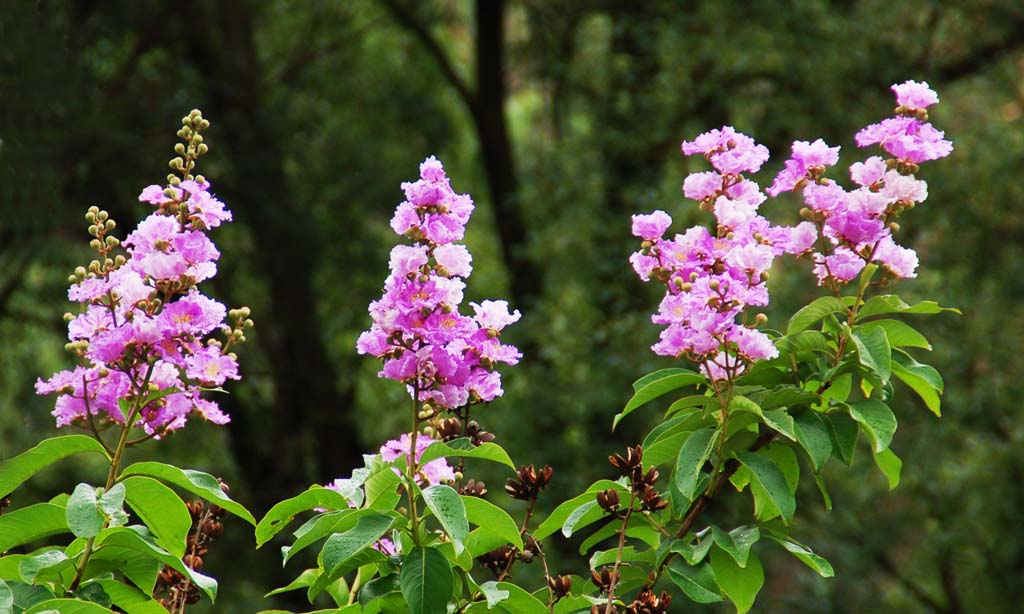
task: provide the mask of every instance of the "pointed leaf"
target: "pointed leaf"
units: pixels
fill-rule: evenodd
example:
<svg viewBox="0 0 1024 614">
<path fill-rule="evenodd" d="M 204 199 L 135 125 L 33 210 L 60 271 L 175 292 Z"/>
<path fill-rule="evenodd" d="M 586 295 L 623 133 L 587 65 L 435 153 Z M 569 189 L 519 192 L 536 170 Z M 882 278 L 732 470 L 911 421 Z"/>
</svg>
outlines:
<svg viewBox="0 0 1024 614">
<path fill-rule="evenodd" d="M 773 534 L 768 534 L 767 536 L 781 545 L 789 552 L 821 576 L 825 578 L 830 578 L 834 576 L 834 570 L 831 564 L 824 558 L 816 554 L 808 548 L 786 537 Z"/>
<path fill-rule="evenodd" d="M 864 329 L 859 327 L 853 331 L 852 339 L 857 349 L 860 363 L 879 376 L 883 384 L 887 382 L 891 375 L 892 350 L 883 328 Z"/>
<path fill-rule="evenodd" d="M 454 540 L 461 541 L 465 539 L 469 532 L 469 524 L 465 506 L 457 491 L 444 484 L 431 486 L 422 490 L 422 496 L 427 506 L 440 523 L 448 535 Z"/>
<path fill-rule="evenodd" d="M 874 453 L 880 453 L 888 447 L 897 428 L 897 421 L 891 409 L 885 404 L 875 399 L 868 399 L 850 404 L 850 414 L 853 419 L 858 422 L 871 440 Z"/>
<path fill-rule="evenodd" d="M 291 523 L 296 515 L 305 511 L 317 508 L 340 510 L 349 510 L 348 500 L 336 491 L 320 486 L 315 485 L 298 495 L 275 504 L 259 522 L 256 526 L 256 537 L 257 547 L 260 547 Z"/>
<path fill-rule="evenodd" d="M 930 315 L 948 311 L 961 314 L 957 308 L 940 307 L 935 301 L 924 301 L 911 306 L 895 295 L 882 295 L 874 297 L 867 301 L 859 311 L 857 321 L 876 315 L 891 313 L 918 314 Z"/>
<path fill-rule="evenodd" d="M 89 582 L 86 586 L 100 586 L 114 605 L 128 614 L 167 614 L 167 610 L 162 607 L 156 600 L 134 587 L 112 579 L 97 579 Z"/>
<path fill-rule="evenodd" d="M 462 438 L 447 443 L 439 441 L 430 444 L 424 451 L 420 458 L 420 466 L 438 458 L 460 457 L 465 458 L 475 458 L 503 464 L 515 470 L 515 466 L 505 450 L 497 444 L 491 442 L 487 442 L 475 447 L 470 444 L 466 438 Z M 468 448 L 455 447 L 461 442 L 468 444 Z"/>
<path fill-rule="evenodd" d="M 819 472 L 831 455 L 833 448 L 828 429 L 817 412 L 811 411 L 803 411 L 794 418 L 794 432 L 798 443 L 805 451 L 815 472 Z"/>
<path fill-rule="evenodd" d="M 151 531 L 160 545 L 173 554 L 179 557 L 185 556 L 186 540 L 192 524 L 191 516 L 183 501 L 174 491 L 155 479 L 142 476 L 134 476 L 126 479 L 121 483 L 125 487 L 128 505 Z"/>
<path fill-rule="evenodd" d="M 859 432 L 858 424 L 849 415 L 838 413 L 833 413 L 828 416 L 829 431 L 833 441 L 833 450 L 840 461 L 848 466 L 852 461 Z"/>
<path fill-rule="evenodd" d="M 80 435 L 68 435 L 44 440 L 34 447 L 0 463 L 0 499 L 10 493 L 22 483 L 50 465 L 69 456 L 84 452 L 98 453 L 109 461 L 109 457 L 101 445 L 91 437 Z"/>
<path fill-rule="evenodd" d="M 64 508 L 48 503 L 39 503 L 0 515 L 0 553 L 5 552 L 16 546 L 39 539 L 68 531 Z"/>
<path fill-rule="evenodd" d="M 65 511 L 67 526 L 75 536 L 87 538 L 94 537 L 103 529 L 105 518 L 100 509 L 95 487 L 81 482 L 75 488 L 68 500 Z"/>
<path fill-rule="evenodd" d="M 724 593 L 734 604 L 739 614 L 744 614 L 751 609 L 764 582 L 764 575 L 762 566 L 756 554 L 750 553 L 746 567 L 740 567 L 732 557 L 720 548 L 714 547 L 711 553 L 711 566 L 718 584 Z"/>
<path fill-rule="evenodd" d="M 888 448 L 882 451 L 874 454 L 875 463 L 882 472 L 887 478 L 890 490 L 894 489 L 898 486 L 901 477 L 902 463 L 901 459 Z"/>
<path fill-rule="evenodd" d="M 846 311 L 846 306 L 844 302 L 837 298 L 828 296 L 819 298 L 797 311 L 791 319 L 787 331 L 787 335 L 793 335 L 808 328 L 812 325 L 824 318 L 832 314 Z"/>
<path fill-rule="evenodd" d="M 129 476 L 138 475 L 153 477 L 171 485 L 181 488 L 205 500 L 215 504 L 256 527 L 256 520 L 247 509 L 230 498 L 226 492 L 222 489 L 217 479 L 210 474 L 199 471 L 187 469 L 181 469 L 172 465 L 156 462 L 139 462 L 131 465 L 123 470 L 119 479 Z"/>
<path fill-rule="evenodd" d="M 693 501 L 702 468 L 710 456 L 717 437 L 718 430 L 709 427 L 694 431 L 687 439 L 680 449 L 676 462 L 675 483 L 677 488 L 689 501 Z"/>
<path fill-rule="evenodd" d="M 736 455 L 741 463 L 749 469 L 752 477 L 764 490 L 787 524 L 791 521 L 795 510 L 795 499 L 790 489 L 785 476 L 772 458 L 759 452 L 741 452 Z"/>
<path fill-rule="evenodd" d="M 469 522 L 482 528 L 487 532 L 494 534 L 521 550 L 524 546 L 519 529 L 512 517 L 504 510 L 482 498 L 469 496 L 462 496 L 462 500 L 466 510 L 466 515 Z"/>
<path fill-rule="evenodd" d="M 447 604 L 452 595 L 454 576 L 448 559 L 437 549 L 416 547 L 404 557 L 400 577 L 401 591 L 412 614 L 440 614 L 446 611 Z"/>
<path fill-rule="evenodd" d="M 635 393 L 621 412 L 614 417 L 613 424 L 613 430 L 622 419 L 636 409 L 650 401 L 667 393 L 682 387 L 707 383 L 706 376 L 684 369 L 664 369 L 648 375 L 634 383 Z"/>
<path fill-rule="evenodd" d="M 751 546 L 760 539 L 760 532 L 757 526 L 742 526 L 728 532 L 716 526 L 711 526 L 714 543 L 731 556 L 740 567 L 746 567 Z"/>
<path fill-rule="evenodd" d="M 354 527 L 343 533 L 335 534 L 328 538 L 321 551 L 319 561 L 328 576 L 334 576 L 336 572 L 348 563 L 357 555 L 364 550 L 371 547 L 391 528 L 394 522 L 394 517 L 380 514 L 373 514 L 359 518 Z"/>
<path fill-rule="evenodd" d="M 24 614 L 41 614 L 55 612 L 62 614 L 114 614 L 112 610 L 91 602 L 67 598 L 60 598 L 43 601 L 26 610 Z"/>
<path fill-rule="evenodd" d="M 705 563 L 692 567 L 676 559 L 671 562 L 668 567 L 670 579 L 694 602 L 707 604 L 723 601 L 722 590 L 719 586 L 710 565 Z"/>
<path fill-rule="evenodd" d="M 940 397 L 943 387 L 942 379 L 938 372 L 932 367 L 918 363 L 904 354 L 898 352 L 893 355 L 893 374 L 915 392 L 924 402 L 927 408 L 937 416 L 941 416 L 941 401 Z"/>
<path fill-rule="evenodd" d="M 886 319 L 866 322 L 858 327 L 862 330 L 870 331 L 876 328 L 880 328 L 884 329 L 887 339 L 892 347 L 916 347 L 931 350 L 932 347 L 926 338 L 918 331 L 904 322 L 898 320 Z"/>
</svg>

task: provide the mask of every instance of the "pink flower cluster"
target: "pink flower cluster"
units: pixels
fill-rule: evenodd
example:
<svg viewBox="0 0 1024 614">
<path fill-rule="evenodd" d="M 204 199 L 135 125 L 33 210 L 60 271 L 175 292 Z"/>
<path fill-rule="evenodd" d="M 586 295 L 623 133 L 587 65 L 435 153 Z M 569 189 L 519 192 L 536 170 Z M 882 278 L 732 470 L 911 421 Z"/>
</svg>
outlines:
<svg viewBox="0 0 1024 614">
<path fill-rule="evenodd" d="M 642 280 L 656 279 L 666 284 L 666 293 L 652 321 L 666 327 L 652 349 L 659 355 L 686 357 L 698 363 L 708 376 L 718 380 L 740 374 L 752 361 L 774 357 L 778 352 L 768 336 L 754 328 L 755 319 L 749 308 L 768 305 L 769 295 L 765 284 L 769 268 L 777 254 L 802 252 L 814 237 L 807 237 L 805 230 L 773 226 L 757 212 L 765 197 L 756 183 L 744 177 L 743 172 L 755 173 L 768 158 L 768 149 L 728 126 L 698 136 L 694 141 L 681 144 L 686 155 L 702 154 L 715 170 L 690 174 L 682 185 L 684 194 L 715 214 L 718 223 L 714 233 L 699 225 L 671 239 L 663 238 L 672 220 L 664 211 L 632 216 L 632 233 L 643 240 L 642 248 L 629 259 Z"/>
<path fill-rule="evenodd" d="M 214 401 L 202 397 L 202 389 L 221 386 L 227 379 L 240 379 L 236 356 L 219 343 L 203 343 L 208 335 L 224 326 L 226 307 L 198 291 L 196 284 L 215 275 L 219 252 L 205 232 L 232 218 L 222 203 L 209 193 L 209 184 L 189 180 L 172 187 L 148 186 L 138 198 L 158 208 L 124 239 L 128 257 L 112 261 L 70 286 L 69 299 L 84 305 L 82 312 L 68 322 L 68 337 L 86 364 L 57 373 L 47 380 L 36 381 L 37 394 L 58 394 L 53 414 L 59 427 L 86 420 L 108 420 L 122 424 L 129 418 L 121 408 L 148 399 L 135 423 L 156 436 L 183 427 L 190 416 L 198 416 L 219 425 L 230 421 Z"/>
<path fill-rule="evenodd" d="M 802 213 L 809 221 L 801 224 L 807 237 L 820 238 L 820 252 L 813 252 L 809 242 L 807 253 L 814 262 L 814 271 L 820 284 L 837 288 L 855 278 L 868 263 L 877 262 L 893 277 L 915 277 L 918 259 L 914 251 L 897 245 L 892 238 L 892 220 L 902 212 L 927 198 L 927 184 L 913 176 L 919 162 L 944 157 L 952 151 L 952 144 L 920 117 L 925 108 L 938 101 L 937 95 L 924 83 L 909 81 L 892 87 L 897 96 L 899 115 L 861 130 L 855 137 L 859 146 L 879 144 L 894 157 L 888 161 L 876 156 L 850 166 L 850 175 L 857 188 L 849 191 L 833 180 L 822 178 L 826 168 L 837 163 L 839 147 L 830 148 L 820 139 L 812 143 L 798 141 L 793 144 L 792 155 L 768 192 L 774 196 L 786 191 L 801 190 L 807 209 Z"/>
<path fill-rule="evenodd" d="M 391 224 L 395 232 L 412 240 L 412 245 L 395 245 L 390 256 L 390 273 L 385 282 L 383 296 L 368 307 L 373 323 L 357 340 L 358 353 L 372 355 L 384 360 L 380 376 L 406 383 L 413 395 L 437 408 L 456 408 L 473 403 L 490 401 L 502 394 L 500 374 L 494 369 L 497 363 L 516 364 L 522 356 L 516 347 L 500 343 L 500 331 L 520 318 L 518 310 L 509 313 L 507 301 L 486 301 L 470 304 L 476 313 L 471 317 L 460 313 L 465 281 L 472 271 L 472 258 L 466 247 L 456 242 L 464 237 L 465 225 L 474 209 L 471 197 L 454 193 L 440 162 L 432 156 L 420 165 L 420 180 L 401 184 L 407 199 L 398 206 Z"/>
<path fill-rule="evenodd" d="M 714 213 L 717 223 L 714 233 L 699 225 L 671 239 L 663 238 L 672 220 L 664 211 L 632 216 L 632 232 L 644 242 L 629 260 L 642 280 L 658 279 L 668 288 L 653 321 L 666 327 L 652 349 L 658 354 L 694 360 L 713 379 L 729 378 L 742 372 L 752 361 L 774 357 L 778 352 L 768 336 L 755 329 L 764 316 L 751 317 L 750 308 L 767 306 L 769 297 L 765 282 L 774 258 L 784 253 L 811 258 L 819 283 L 837 289 L 857 276 L 868 263 L 877 262 L 891 277 L 914 277 L 918 261 L 915 253 L 894 243 L 892 218 L 927 198 L 927 185 L 914 177 L 918 163 L 950 155 L 952 144 L 927 121 L 926 108 L 939 100 L 926 83 L 910 81 L 892 87 L 897 97 L 897 116 L 859 131 L 857 145 L 880 144 L 893 158 L 872 157 L 849 168 L 857 189 L 849 190 L 822 175 L 839 161 L 839 147 L 831 147 L 822 140 L 794 142 L 791 156 L 766 192 L 772 196 L 799 189 L 807 206 L 801 213 L 807 220 L 793 227 L 772 226 L 757 210 L 766 199 L 758 184 L 743 175 L 757 172 L 769 156 L 767 149 L 728 126 L 699 135 L 695 140 L 681 143 L 684 155 L 704 155 L 714 170 L 690 174 L 683 183 L 683 195 L 700 203 L 700 209 Z"/>
</svg>

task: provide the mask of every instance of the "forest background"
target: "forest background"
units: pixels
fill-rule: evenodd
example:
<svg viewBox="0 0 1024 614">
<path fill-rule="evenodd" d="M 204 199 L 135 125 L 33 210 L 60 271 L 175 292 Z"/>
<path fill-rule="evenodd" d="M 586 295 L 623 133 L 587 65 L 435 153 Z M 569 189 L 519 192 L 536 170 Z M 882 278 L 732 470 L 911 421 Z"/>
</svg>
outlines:
<svg viewBox="0 0 1024 614">
<path fill-rule="evenodd" d="M 679 141 L 728 122 L 770 147 L 774 157 L 760 177 L 771 180 L 795 139 L 823 138 L 850 160 L 863 158 L 848 135 L 891 111 L 890 83 L 926 79 L 943 97 L 931 119 L 955 142 L 955 154 L 926 168 L 931 198 L 904 219 L 905 242 L 921 254 L 920 278 L 901 284 L 906 299 L 931 297 L 965 312 L 920 323 L 947 384 L 943 419 L 936 419 L 905 390 L 896 406 L 900 427 L 892 447 L 904 460 L 904 482 L 892 493 L 865 453 L 852 468 L 827 467 L 835 511 L 827 513 L 814 486 L 801 485 L 797 534 L 834 563 L 838 577 L 824 581 L 784 555 L 765 561 L 770 574 L 756 610 L 767 612 L 1009 612 L 1024 600 L 1024 413 L 1019 394 L 1024 375 L 1024 253 L 1024 5 L 1012 0 L 963 1 L 721 2 L 577 0 L 198 1 L 183 4 L 148 0 L 8 1 L 0 5 L 0 458 L 10 457 L 54 432 L 50 398 L 35 397 L 33 381 L 71 363 L 63 349 L 67 276 L 88 254 L 83 212 L 101 205 L 127 228 L 146 212 L 135 199 L 142 186 L 163 181 L 179 117 L 198 106 L 212 122 L 204 171 L 238 222 L 217 232 L 221 272 L 209 291 L 228 304 L 250 304 L 257 326 L 241 359 L 246 378 L 219 401 L 233 416 L 228 428 L 199 424 L 140 453 L 219 474 L 259 517 L 275 501 L 343 475 L 401 428 L 403 392 L 376 377 L 377 363 L 354 352 L 355 337 L 370 325 L 365 305 L 379 294 L 393 237 L 388 225 L 403 180 L 415 179 L 418 161 L 433 153 L 444 161 L 457 191 L 470 193 L 479 205 L 466 238 L 476 260 L 467 298 L 507 297 L 525 316 L 505 337 L 527 353 L 522 365 L 505 371 L 506 393 L 479 418 L 519 462 L 554 465 L 554 485 L 541 503 L 548 507 L 607 472 L 603 457 L 642 436 L 655 414 L 637 414 L 611 434 L 611 418 L 628 400 L 633 379 L 671 363 L 652 354 L 657 289 L 642 286 L 629 267 L 629 215 L 661 208 L 674 215 L 679 230 L 706 217 L 680 195 L 681 179 L 701 164 L 680 155 Z M 302 602 L 261 598 L 301 569 L 282 570 L 275 545 L 255 552 L 249 527 L 231 522 L 204 569 L 222 581 L 216 612 L 254 612 L 274 604 L 300 609 Z M 811 298 L 807 271 L 786 264 L 773 273 L 770 326 L 783 327 L 786 315 Z M 85 465 L 44 474 L 14 496 L 31 502 L 68 488 L 96 468 Z M 780 198 L 764 213 L 775 221 L 794 221 L 800 204 Z M 575 537 L 555 548 L 565 571 L 580 572 Z M 750 502 L 736 496 L 712 510 L 719 517 L 743 517 Z M 486 474 L 494 498 L 507 475 Z"/>
</svg>

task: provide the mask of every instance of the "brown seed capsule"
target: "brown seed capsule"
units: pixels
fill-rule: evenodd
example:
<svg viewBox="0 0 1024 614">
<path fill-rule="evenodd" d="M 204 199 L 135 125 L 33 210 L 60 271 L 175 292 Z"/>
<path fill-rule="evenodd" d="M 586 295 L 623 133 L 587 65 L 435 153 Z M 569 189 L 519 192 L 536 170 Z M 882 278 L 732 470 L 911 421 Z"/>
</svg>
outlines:
<svg viewBox="0 0 1024 614">
<path fill-rule="evenodd" d="M 632 603 L 626 608 L 626 614 L 663 614 L 667 613 L 672 600 L 671 596 L 664 592 L 659 596 L 654 594 L 649 588 L 645 588 L 640 592 Z"/>
<path fill-rule="evenodd" d="M 521 467 L 517 474 L 516 478 L 510 478 L 507 483 L 505 489 L 508 494 L 514 498 L 524 500 L 528 500 L 535 499 L 541 490 L 546 487 L 552 476 L 553 471 L 550 466 L 546 466 L 538 470 L 532 465 Z"/>
<path fill-rule="evenodd" d="M 667 507 L 668 502 L 662 499 L 660 494 L 650 486 L 646 486 L 641 495 L 642 508 L 648 511 L 658 511 Z"/>
<path fill-rule="evenodd" d="M 572 586 L 572 580 L 571 576 L 565 575 L 557 575 L 553 577 L 548 577 L 547 582 L 556 599 L 556 600 L 566 596 L 570 593 Z"/>
<path fill-rule="evenodd" d="M 10 495 L 0 498 L 0 514 L 7 508 L 11 505 L 12 501 Z"/>
<path fill-rule="evenodd" d="M 597 587 L 603 591 L 607 591 L 608 587 L 613 583 L 618 584 L 621 575 L 619 571 L 607 566 L 603 566 L 599 572 L 596 570 L 591 570 L 592 581 L 594 582 Z"/>
<path fill-rule="evenodd" d="M 456 418 L 446 418 L 448 419 L 441 420 L 436 429 L 438 433 L 443 441 L 450 441 L 458 438 L 461 434 L 461 422 Z"/>
<path fill-rule="evenodd" d="M 222 536 L 224 529 L 223 524 L 216 520 L 210 519 L 203 525 L 203 532 L 211 538 L 216 538 Z"/>
<path fill-rule="evenodd" d="M 596 498 L 599 506 L 607 512 L 612 513 L 618 509 L 620 504 L 620 499 L 617 490 L 613 489 L 607 489 L 597 493 Z"/>
<path fill-rule="evenodd" d="M 202 558 L 196 555 L 188 554 L 183 557 L 183 561 L 185 565 L 191 569 L 198 571 L 202 570 L 203 562 Z"/>
<path fill-rule="evenodd" d="M 619 470 L 622 475 L 628 475 L 632 473 L 633 469 L 641 465 L 643 450 L 640 445 L 627 448 L 625 457 L 617 454 L 607 457 L 612 466 Z"/>
<path fill-rule="evenodd" d="M 509 546 L 503 546 L 477 557 L 477 561 L 484 567 L 488 569 L 497 576 L 501 574 L 515 556 L 516 552 L 515 549 Z"/>
<path fill-rule="evenodd" d="M 198 520 L 203 514 L 205 506 L 203 502 L 199 500 L 193 500 L 186 503 L 186 506 L 194 522 Z"/>
<path fill-rule="evenodd" d="M 487 492 L 486 484 L 482 481 L 478 481 L 471 479 L 466 482 L 460 490 L 460 494 L 467 496 L 477 497 L 482 498 Z"/>
</svg>

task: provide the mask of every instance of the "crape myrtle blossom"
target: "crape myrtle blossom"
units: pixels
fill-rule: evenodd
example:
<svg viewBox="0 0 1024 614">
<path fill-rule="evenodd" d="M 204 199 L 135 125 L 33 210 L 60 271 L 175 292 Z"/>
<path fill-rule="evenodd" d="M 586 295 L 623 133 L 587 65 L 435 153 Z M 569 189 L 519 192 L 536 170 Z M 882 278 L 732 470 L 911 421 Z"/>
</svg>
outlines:
<svg viewBox="0 0 1024 614">
<path fill-rule="evenodd" d="M 819 251 L 808 254 L 819 283 L 837 289 L 855 279 L 868 264 L 873 262 L 882 266 L 885 273 L 896 278 L 915 277 L 918 259 L 914 251 L 895 244 L 892 234 L 898 227 L 894 221 L 902 212 L 927 199 L 927 184 L 914 176 L 919 162 L 944 157 L 952 151 L 951 143 L 943 139 L 942 134 L 925 121 L 924 109 L 938 102 L 938 96 L 924 83 L 908 81 L 891 87 L 897 96 L 897 116 L 866 128 L 857 134 L 857 145 L 879 144 L 893 157 L 886 159 L 876 155 L 850 166 L 849 172 L 856 189 L 848 190 L 833 180 L 824 178 L 821 172 L 810 172 L 795 184 L 787 173 L 791 160 L 772 186 L 780 191 L 800 188 L 806 208 L 800 213 L 815 229 L 819 242 L 806 242 L 807 248 L 816 247 Z M 794 159 L 804 156 L 805 142 L 798 142 L 793 145 Z"/>
<path fill-rule="evenodd" d="M 128 256 L 111 257 L 118 241 L 106 234 L 115 226 L 106 213 L 94 207 L 87 216 L 101 259 L 77 270 L 67 296 L 84 307 L 78 315 L 67 314 L 69 347 L 84 363 L 36 383 L 37 394 L 58 394 L 53 412 L 57 425 L 121 423 L 130 418 L 122 409 L 144 401 L 134 423 L 156 438 L 184 426 L 194 416 L 220 425 L 230 421 L 214 401 L 204 397 L 204 389 L 219 387 L 229 379 L 240 379 L 237 358 L 228 348 L 245 338 L 241 330 L 250 324 L 247 308 L 231 312 L 236 325 L 225 326 L 226 307 L 201 293 L 196 284 L 215 275 L 219 252 L 205 232 L 232 218 L 222 203 L 209 193 L 210 184 L 199 178 L 173 181 L 168 187 L 153 185 L 144 189 L 138 200 L 158 207 L 123 240 Z M 225 344 L 207 337 L 218 330 L 229 335 Z"/>
<path fill-rule="evenodd" d="M 815 237 L 805 226 L 794 229 L 773 226 L 757 212 L 766 197 L 756 183 L 743 177 L 743 172 L 756 172 L 768 157 L 767 148 L 727 126 L 682 143 L 682 151 L 688 155 L 703 154 L 715 171 L 692 173 L 683 183 L 684 196 L 698 201 L 703 209 L 714 213 L 717 221 L 715 233 L 698 225 L 670 239 L 663 237 L 672 220 L 664 211 L 632 216 L 632 233 L 643 240 L 641 250 L 632 255 L 631 262 L 642 280 L 656 279 L 666 284 L 666 293 L 652 321 L 665 327 L 652 351 L 663 356 L 686 357 L 700 364 L 705 374 L 716 380 L 739 375 L 751 362 L 777 356 L 778 351 L 767 336 L 752 326 L 764 320 L 749 313 L 750 308 L 767 306 L 769 297 L 765 283 L 774 258 L 783 253 L 801 253 Z"/>
<path fill-rule="evenodd" d="M 509 312 L 507 301 L 485 301 L 471 304 L 475 312 L 472 317 L 460 313 L 465 280 L 472 273 L 472 258 L 465 246 L 455 242 L 462 239 L 474 206 L 471 197 L 454 193 L 440 161 L 431 156 L 421 164 L 419 181 L 401 184 L 407 199 L 398 206 L 391 224 L 395 232 L 412 240 L 412 245 L 397 245 L 392 250 L 383 296 L 369 305 L 373 325 L 358 338 L 357 351 L 383 359 L 380 376 L 405 383 L 415 398 L 436 408 L 453 409 L 475 403 L 490 401 L 503 394 L 500 375 L 495 369 L 497 363 L 516 364 L 522 356 L 515 347 L 500 342 L 500 331 L 520 318 L 519 310 Z"/>
</svg>

